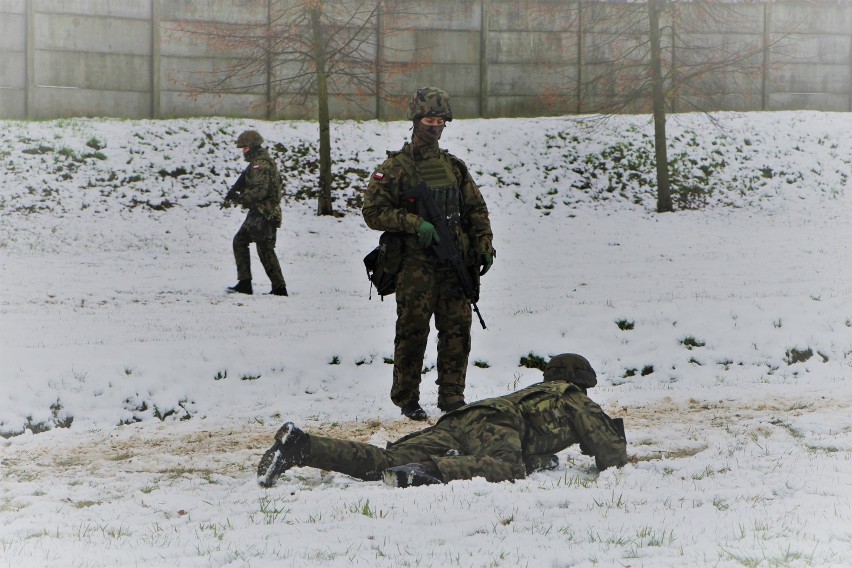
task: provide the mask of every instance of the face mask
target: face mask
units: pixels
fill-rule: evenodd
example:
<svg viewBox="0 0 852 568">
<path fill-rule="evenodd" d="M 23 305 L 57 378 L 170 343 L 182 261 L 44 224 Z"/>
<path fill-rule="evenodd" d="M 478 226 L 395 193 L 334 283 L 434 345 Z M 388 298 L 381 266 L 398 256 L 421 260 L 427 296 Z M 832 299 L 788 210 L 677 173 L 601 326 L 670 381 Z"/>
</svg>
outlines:
<svg viewBox="0 0 852 568">
<path fill-rule="evenodd" d="M 431 126 L 425 125 L 418 121 L 415 126 L 415 136 L 416 136 L 426 143 L 433 143 L 439 141 L 446 125 L 441 125 Z"/>
</svg>

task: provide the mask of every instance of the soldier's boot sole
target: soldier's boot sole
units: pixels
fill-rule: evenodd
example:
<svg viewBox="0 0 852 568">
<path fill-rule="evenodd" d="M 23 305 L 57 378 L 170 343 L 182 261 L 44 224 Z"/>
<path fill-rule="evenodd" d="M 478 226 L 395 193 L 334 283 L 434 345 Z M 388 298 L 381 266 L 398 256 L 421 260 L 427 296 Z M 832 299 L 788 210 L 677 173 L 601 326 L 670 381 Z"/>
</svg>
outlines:
<svg viewBox="0 0 852 568">
<path fill-rule="evenodd" d="M 258 465 L 257 472 L 257 482 L 263 487 L 271 487 L 282 473 L 291 467 L 301 465 L 307 458 L 309 450 L 309 440 L 307 435 L 292 422 L 287 422 L 276 432 L 275 437 L 276 442 L 263 455 Z"/>
</svg>

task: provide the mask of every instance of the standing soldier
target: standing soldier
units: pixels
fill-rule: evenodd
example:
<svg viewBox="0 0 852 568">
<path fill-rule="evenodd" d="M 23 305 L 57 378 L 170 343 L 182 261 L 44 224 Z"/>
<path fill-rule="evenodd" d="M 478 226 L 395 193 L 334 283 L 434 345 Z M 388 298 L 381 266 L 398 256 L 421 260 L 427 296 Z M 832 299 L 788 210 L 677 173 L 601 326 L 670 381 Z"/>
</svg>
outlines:
<svg viewBox="0 0 852 568">
<path fill-rule="evenodd" d="M 559 467 L 557 453 L 571 445 L 578 444 L 582 453 L 593 457 L 599 471 L 628 464 L 623 419 L 609 417 L 585 392 L 597 384 L 596 374 L 586 358 L 576 354 L 566 353 L 552 358 L 544 370 L 543 381 L 510 394 L 469 404 L 441 417 L 435 426 L 408 435 L 382 448 L 369 444 L 342 440 L 306 433 L 289 421 L 275 433 L 275 443 L 261 458 L 257 472 L 259 485 L 270 488 L 284 471 L 295 466 L 306 466 L 336 471 L 364 480 L 379 480 L 396 487 L 425 485 L 482 477 L 491 482 L 520 479 L 533 472 Z"/>
<path fill-rule="evenodd" d="M 418 182 L 425 182 L 455 237 L 457 246 L 478 290 L 479 278 L 490 269 L 495 255 L 487 206 L 464 162 L 440 148 L 438 142 L 446 125 L 453 118 L 447 92 L 433 87 L 425 87 L 417 90 L 410 100 L 408 118 L 413 121 L 413 139 L 398 151 L 388 151 L 388 157 L 371 176 L 362 211 L 366 223 L 370 228 L 394 234 L 401 251 L 401 263 L 396 281 L 397 314 L 391 398 L 405 416 L 413 420 L 425 420 L 427 415 L 420 405 L 420 379 L 432 315 L 438 332 L 437 384 L 439 409 L 448 412 L 463 406 L 466 373 L 471 343 L 471 307 L 460 286 L 456 273 L 448 262 L 439 260 L 430 247 L 439 240 L 434 225 L 424 218 L 424 213 L 409 195 Z"/>
<path fill-rule="evenodd" d="M 252 285 L 251 263 L 249 245 L 254 242 L 262 265 L 271 282 L 271 295 L 288 296 L 286 285 L 275 250 L 277 231 L 281 224 L 282 214 L 280 205 L 282 185 L 281 177 L 266 149 L 262 147 L 264 140 L 257 131 L 250 130 L 240 133 L 236 141 L 236 146 L 241 149 L 245 160 L 249 163 L 225 198 L 225 204 L 235 203 L 248 210 L 247 217 L 233 239 L 233 248 L 238 274 L 238 284 L 229 288 L 229 292 L 253 294 Z"/>
</svg>

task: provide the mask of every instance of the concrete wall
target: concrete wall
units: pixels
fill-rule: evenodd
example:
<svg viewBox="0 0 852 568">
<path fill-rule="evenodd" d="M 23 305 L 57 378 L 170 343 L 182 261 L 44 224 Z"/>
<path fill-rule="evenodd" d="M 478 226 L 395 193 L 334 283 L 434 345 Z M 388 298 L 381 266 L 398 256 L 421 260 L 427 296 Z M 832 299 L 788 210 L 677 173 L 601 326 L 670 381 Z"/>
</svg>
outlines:
<svg viewBox="0 0 852 568">
<path fill-rule="evenodd" d="M 240 59 L 240 46 L 186 32 L 200 25 L 255 26 L 255 30 L 266 29 L 271 2 L 294 9 L 296 0 L 0 0 L 0 118 L 48 118 L 74 116 L 154 117 L 159 118 L 211 115 L 268 118 L 314 118 L 313 96 L 301 97 L 292 84 L 276 86 L 274 81 L 299 67 L 300 60 L 258 66 L 252 77 L 226 83 L 217 95 L 199 95 L 189 86 L 207 80 Z M 405 99 L 415 87 L 432 83 L 450 92 L 456 116 L 527 116 L 593 112 L 628 94 L 647 68 L 647 15 L 644 3 L 607 3 L 570 0 L 400 0 L 400 13 L 369 21 L 364 56 L 383 62 L 374 77 L 387 97 L 376 97 L 375 90 L 353 82 L 342 85 L 343 95 L 331 97 L 331 113 L 333 118 L 401 118 L 405 113 Z M 676 110 L 799 110 L 852 111 L 852 1 L 836 0 L 816 3 L 805 0 L 750 2 L 720 8 L 702 3 L 676 3 L 676 13 L 666 15 L 664 45 L 675 50 L 665 63 L 682 72 L 694 61 L 714 51 L 754 52 L 745 62 L 750 72 L 726 68 L 682 84 L 670 100 Z M 337 0 L 331 5 L 341 14 L 357 14 L 351 27 L 364 20 L 365 0 Z M 648 112 L 649 104 L 645 98 L 626 101 L 624 112 Z M 612 60 L 620 59 L 619 69 L 613 69 Z M 684 43 L 705 49 L 683 49 Z M 281 101 L 296 101 L 282 109 Z"/>
</svg>

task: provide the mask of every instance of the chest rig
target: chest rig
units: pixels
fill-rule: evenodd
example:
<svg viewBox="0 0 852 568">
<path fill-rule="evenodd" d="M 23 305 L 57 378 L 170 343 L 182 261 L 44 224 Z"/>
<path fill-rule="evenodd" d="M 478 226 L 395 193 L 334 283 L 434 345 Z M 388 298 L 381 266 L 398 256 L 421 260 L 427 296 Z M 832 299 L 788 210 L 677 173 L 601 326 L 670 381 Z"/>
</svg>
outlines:
<svg viewBox="0 0 852 568">
<path fill-rule="evenodd" d="M 450 160 L 441 154 L 421 161 L 412 161 L 418 182 L 422 181 L 426 183 L 439 210 L 446 220 L 451 229 L 455 230 L 460 225 L 460 190 L 457 184 Z"/>
</svg>

